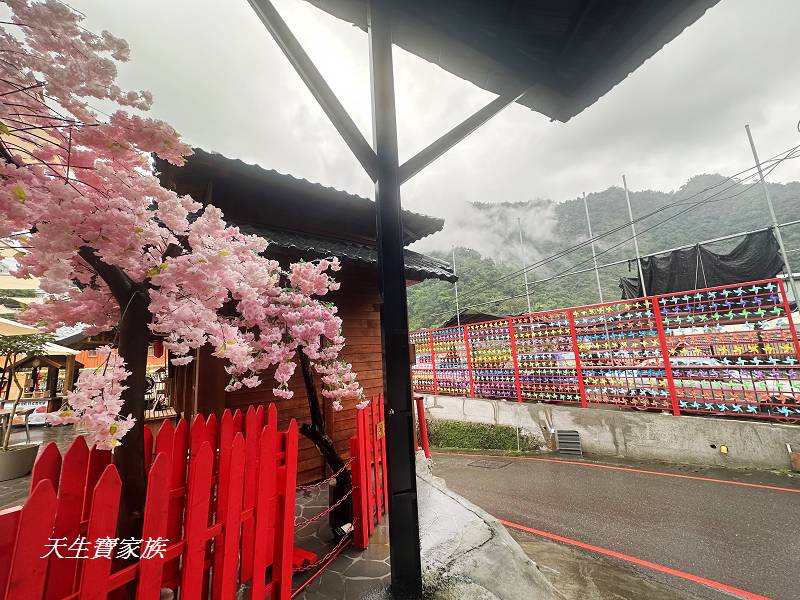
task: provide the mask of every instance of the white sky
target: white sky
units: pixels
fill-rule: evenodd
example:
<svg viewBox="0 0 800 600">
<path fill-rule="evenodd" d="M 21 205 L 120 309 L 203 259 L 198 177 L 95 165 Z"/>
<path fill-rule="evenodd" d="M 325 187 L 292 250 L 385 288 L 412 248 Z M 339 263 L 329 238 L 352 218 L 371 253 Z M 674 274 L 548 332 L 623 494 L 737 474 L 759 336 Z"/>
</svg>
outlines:
<svg viewBox="0 0 800 600">
<path fill-rule="evenodd" d="M 403 203 L 409 209 L 446 218 L 459 212 L 467 201 L 497 202 L 547 198 L 559 201 L 620 184 L 620 173 L 626 172 L 631 189 L 674 190 L 694 174 L 708 172 L 733 173 L 753 164 L 743 127 L 749 121 L 763 158 L 800 142 L 800 64 L 797 45 L 800 4 L 798 0 L 725 0 L 590 108 L 564 125 L 517 105 L 510 107 L 403 187 Z M 107 29 L 129 41 L 133 58 L 119 73 L 123 87 L 152 90 L 156 100 L 152 114 L 171 122 L 191 144 L 372 198 L 372 185 L 245 0 L 139 0 L 132 2 L 101 0 L 69 0 L 72 5 L 87 15 L 87 26 L 96 31 Z M 395 62 L 401 161 L 412 155 L 494 96 L 396 47 Z M 371 140 L 367 42 L 365 33 L 320 11 L 301 0 L 273 0 L 366 137 Z M 788 161 L 769 177 L 779 182 L 800 179 L 798 161 Z M 434 236 L 424 242 L 427 248 L 445 245 L 445 237 Z"/>
</svg>

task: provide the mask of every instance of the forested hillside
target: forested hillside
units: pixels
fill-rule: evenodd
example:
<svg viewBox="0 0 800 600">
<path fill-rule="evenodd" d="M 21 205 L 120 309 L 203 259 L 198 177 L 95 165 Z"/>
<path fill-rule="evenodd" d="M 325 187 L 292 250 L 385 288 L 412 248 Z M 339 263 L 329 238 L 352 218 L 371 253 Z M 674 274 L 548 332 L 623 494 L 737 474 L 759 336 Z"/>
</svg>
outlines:
<svg viewBox="0 0 800 600">
<path fill-rule="evenodd" d="M 522 220 L 528 263 L 548 261 L 529 274 L 529 282 L 592 266 L 589 246 L 551 260 L 558 253 L 587 240 L 588 234 L 582 198 L 559 203 L 539 200 L 528 202 L 493 204 L 488 202 L 469 206 L 470 220 L 479 223 L 479 227 L 465 229 L 463 239 L 456 251 L 461 307 L 480 304 L 475 310 L 503 315 L 527 311 L 525 297 L 498 303 L 482 304 L 488 301 L 524 292 L 523 276 L 516 276 L 499 283 L 497 279 L 521 268 L 517 218 Z M 634 219 L 659 211 L 636 224 L 641 252 L 647 254 L 730 234 L 770 226 L 769 215 L 760 185 L 727 183 L 721 175 L 697 175 L 675 192 L 645 191 L 631 192 Z M 591 214 L 593 233 L 597 237 L 617 228 L 621 229 L 596 241 L 599 264 L 635 257 L 623 189 L 613 187 L 587 196 Z M 409 288 L 409 316 L 411 329 L 437 326 L 455 314 L 453 285 L 438 281 L 427 281 Z M 531 286 L 534 311 L 597 302 L 599 297 L 592 271 Z M 779 223 L 800 220 L 800 181 L 787 184 L 769 184 Z M 632 263 L 601 270 L 604 300 L 620 298 L 618 278 L 634 274 Z M 783 228 L 787 249 L 800 249 L 800 226 Z M 709 246 L 715 252 L 727 252 L 741 240 L 736 239 Z M 428 250 L 428 254 L 450 261 L 450 252 Z M 795 260 L 794 271 L 800 271 L 800 252 L 789 254 Z M 471 249 L 480 247 L 483 254 Z"/>
</svg>

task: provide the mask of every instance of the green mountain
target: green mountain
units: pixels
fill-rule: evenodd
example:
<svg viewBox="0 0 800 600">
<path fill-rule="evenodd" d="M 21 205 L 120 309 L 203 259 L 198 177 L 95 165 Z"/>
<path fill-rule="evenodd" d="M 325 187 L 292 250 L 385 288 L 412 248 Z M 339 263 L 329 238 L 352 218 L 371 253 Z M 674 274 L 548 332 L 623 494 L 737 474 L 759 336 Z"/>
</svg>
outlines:
<svg viewBox="0 0 800 600">
<path fill-rule="evenodd" d="M 543 200 L 514 203 L 474 203 L 468 207 L 464 223 L 480 223 L 479 227 L 464 230 L 463 241 L 456 250 L 460 306 L 483 312 L 504 315 L 527 312 L 523 279 L 520 274 L 497 283 L 499 278 L 518 270 L 521 266 L 518 219 L 521 219 L 528 264 L 545 262 L 528 273 L 533 309 L 544 310 L 599 302 L 589 245 L 563 255 L 558 254 L 589 239 L 582 198 L 559 203 Z M 744 231 L 755 230 L 770 226 L 770 218 L 761 187 L 752 183 L 731 181 L 715 173 L 694 176 L 678 190 L 671 192 L 648 190 L 630 193 L 634 219 L 656 212 L 636 223 L 640 249 L 643 255 Z M 603 236 L 596 243 L 599 265 L 635 258 L 623 188 L 612 187 L 603 191 L 587 195 L 594 236 Z M 427 281 L 408 288 L 409 322 L 412 330 L 438 326 L 456 313 L 453 285 L 439 281 Z M 778 220 L 782 223 L 800 220 L 800 181 L 784 184 L 768 184 Z M 600 270 L 604 301 L 620 298 L 619 278 L 635 274 L 635 261 Z M 800 224 L 782 228 L 787 250 L 800 249 Z M 740 242 L 740 238 L 716 243 L 710 246 L 713 251 L 726 252 Z M 800 251 L 788 255 L 795 271 L 800 271 Z M 450 252 L 428 250 L 428 254 L 450 262 Z M 533 282 L 583 269 L 587 272 L 538 283 Z M 487 302 L 513 295 L 523 296 L 501 302 Z M 702 287 L 702 277 L 699 273 L 698 287 Z"/>
</svg>

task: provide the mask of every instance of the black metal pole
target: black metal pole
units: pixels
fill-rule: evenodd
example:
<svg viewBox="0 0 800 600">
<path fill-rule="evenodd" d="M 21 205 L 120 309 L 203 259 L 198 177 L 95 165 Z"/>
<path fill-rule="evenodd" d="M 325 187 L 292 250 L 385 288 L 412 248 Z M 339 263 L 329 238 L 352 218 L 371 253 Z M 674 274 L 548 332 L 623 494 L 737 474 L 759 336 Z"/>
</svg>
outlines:
<svg viewBox="0 0 800 600">
<path fill-rule="evenodd" d="M 421 567 L 416 482 L 407 314 L 396 117 L 393 74 L 390 0 L 370 0 L 368 17 L 374 149 L 377 155 L 376 205 L 379 284 L 381 300 L 381 327 L 383 354 L 384 398 L 386 413 L 387 459 L 389 491 L 389 526 L 392 593 L 396 599 L 416 599 L 421 597 Z"/>
</svg>

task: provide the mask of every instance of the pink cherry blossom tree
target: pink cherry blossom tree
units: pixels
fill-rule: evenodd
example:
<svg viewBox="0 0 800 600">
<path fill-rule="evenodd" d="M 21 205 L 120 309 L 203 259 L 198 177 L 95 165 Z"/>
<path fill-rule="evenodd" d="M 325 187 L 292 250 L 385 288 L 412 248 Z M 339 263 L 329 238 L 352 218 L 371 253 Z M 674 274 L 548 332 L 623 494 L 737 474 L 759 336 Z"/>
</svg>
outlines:
<svg viewBox="0 0 800 600">
<path fill-rule="evenodd" d="M 23 319 L 51 331 L 63 326 L 82 325 L 87 333 L 115 331 L 116 355 L 104 348 L 107 363 L 99 370 L 82 372 L 64 410 L 53 418 L 58 422 L 82 422 L 97 445 L 112 449 L 124 486 L 122 513 L 128 516 L 128 532 L 140 527 L 145 489 L 143 450 L 145 376 L 148 344 L 153 335 L 162 338 L 174 364 L 188 364 L 196 350 L 210 343 L 231 377 L 227 390 L 259 386 L 263 372 L 274 368 L 274 395 L 284 398 L 292 397 L 287 385 L 300 355 L 304 366 L 315 369 L 323 383 L 322 394 L 341 410 L 343 398 L 356 397 L 364 408 L 363 394 L 350 365 L 338 359 L 344 343 L 336 307 L 319 299 L 339 287 L 330 274 L 340 269 L 337 258 L 291 264 L 287 269 L 263 256 L 268 242 L 227 226 L 220 211 L 162 188 L 150 169 L 152 154 L 180 166 L 191 150 L 167 123 L 142 116 L 153 100 L 148 92 L 124 91 L 116 84 L 116 64 L 129 58 L 127 43 L 105 31 L 98 35 L 81 27 L 82 15 L 56 0 L 5 0 L 12 14 L 0 31 L 0 219 L 0 236 L 19 250 L 16 277 L 38 277 L 50 299 L 25 311 Z M 91 106 L 98 102 L 117 106 L 109 115 Z"/>
</svg>

